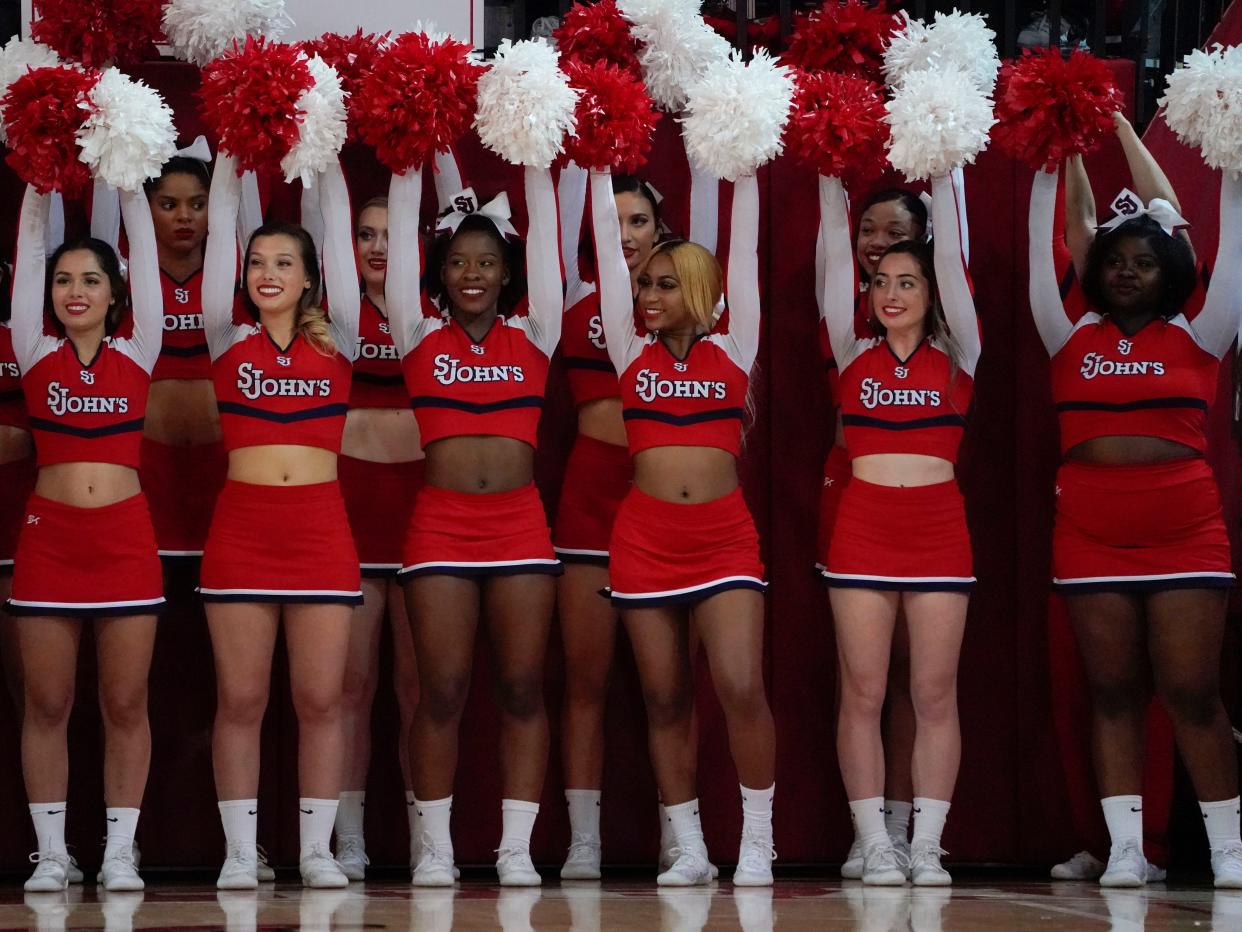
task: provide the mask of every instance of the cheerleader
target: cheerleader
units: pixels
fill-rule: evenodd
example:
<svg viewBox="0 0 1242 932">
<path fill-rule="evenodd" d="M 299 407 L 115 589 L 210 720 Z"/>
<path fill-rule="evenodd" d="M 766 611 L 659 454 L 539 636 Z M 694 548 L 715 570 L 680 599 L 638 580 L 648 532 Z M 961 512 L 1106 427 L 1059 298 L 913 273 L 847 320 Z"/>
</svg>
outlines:
<svg viewBox="0 0 1242 932">
<path fill-rule="evenodd" d="M 711 253 L 696 244 L 670 241 L 657 246 L 639 276 L 638 308 L 648 336 L 635 335 L 633 298 L 619 236 L 610 176 L 596 171 L 590 182 L 603 326 L 610 357 L 618 374 L 628 442 L 635 466 L 635 481 L 617 513 L 609 546 L 611 599 L 621 613 L 633 647 L 647 704 L 649 739 L 659 788 L 676 837 L 675 860 L 656 880 L 664 887 L 708 884 L 712 876 L 700 823 L 694 776 L 680 749 L 690 741 L 693 688 L 687 628 L 693 623 L 701 637 L 726 719 L 743 802 L 743 830 L 734 885 L 772 884 L 772 805 L 774 794 L 774 729 L 762 682 L 764 572 L 754 525 L 743 499 L 736 472 L 750 372 L 759 346 L 759 308 L 757 257 L 758 193 L 754 175 L 735 184 L 729 269 L 730 323 L 728 333 L 711 333 L 722 288 L 720 269 Z"/>
<path fill-rule="evenodd" d="M 18 542 L 8 612 L 17 617 L 17 640 L 24 679 L 22 764 L 38 845 L 35 870 L 25 885 L 28 891 L 63 891 L 73 869 L 64 841 L 68 772 L 67 725 L 74 698 L 77 654 L 84 620 L 93 620 L 105 741 L 104 764 L 107 839 L 99 881 L 111 892 L 143 889 L 133 857 L 133 840 L 149 766 L 150 736 L 147 714 L 147 683 L 158 613 L 164 605 L 154 531 L 138 478 L 140 440 L 150 378 L 161 348 L 161 312 L 156 247 L 150 212 L 142 194 L 121 193 L 121 209 L 131 247 L 128 291 L 115 250 L 93 237 L 64 243 L 45 261 L 50 196 L 27 189 L 21 212 L 11 327 L 13 355 L 20 370 L 39 469 Z M 113 335 L 129 302 L 133 309 L 133 333 L 128 339 Z M 44 334 L 48 321 L 55 335 Z"/>
<path fill-rule="evenodd" d="M 390 258 L 386 288 L 389 318 L 426 454 L 425 485 L 418 491 L 403 547 L 403 570 L 421 690 L 410 740 L 411 768 L 421 828 L 421 853 L 412 878 L 417 886 L 449 886 L 455 879 L 450 821 L 460 722 L 468 692 L 477 627 L 485 618 L 492 647 L 501 717 L 502 829 L 496 866 L 502 886 L 539 885 L 528 848 L 544 780 L 550 734 L 543 699 L 543 665 L 555 594 L 553 575 L 560 572 L 533 474 L 534 448 L 549 360 L 559 339 L 563 299 L 558 251 L 555 193 L 547 170 L 526 168 L 525 181 L 529 228 L 526 246 L 526 289 L 522 282 L 521 244 L 509 222 L 506 196 L 480 207 L 471 190 L 458 194 L 427 260 L 428 295 L 446 310 L 443 318 L 422 315 L 418 223 L 422 178 L 420 169 L 393 176 L 389 199 Z M 528 296 L 529 316 L 507 317 L 524 293 Z"/>
<path fill-rule="evenodd" d="M 344 765 L 341 701 L 352 606 L 361 603 L 359 564 L 336 476 L 357 337 L 360 301 L 353 255 L 347 190 L 338 164 L 315 179 L 322 188 L 325 274 L 332 317 L 322 311 L 319 261 L 311 237 L 301 226 L 265 223 L 249 238 L 243 262 L 242 311 L 254 322 L 237 323 L 233 315 L 237 254 L 231 235 L 238 212 L 241 185 L 232 156 L 217 159 L 211 194 L 203 286 L 204 320 L 229 472 L 213 513 L 200 575 L 217 673 L 217 709 L 213 738 L 213 764 L 228 853 L 216 884 L 220 889 L 248 889 L 257 886 L 256 822 L 261 723 L 268 698 L 272 656 L 279 623 L 283 617 L 299 740 L 300 873 L 305 886 L 340 887 L 349 882 L 328 849 Z"/>
<path fill-rule="evenodd" d="M 872 317 L 881 336 L 862 340 L 855 336 L 854 260 L 845 195 L 838 178 L 820 178 L 821 219 L 827 272 L 823 301 L 833 355 L 840 369 L 841 411 L 852 474 L 840 501 L 825 568 L 838 646 L 841 696 L 838 724 L 838 749 L 843 777 L 864 855 L 863 882 L 882 885 L 903 884 L 909 874 L 915 885 L 946 885 L 952 880 L 940 864 L 940 841 L 961 754 L 956 700 L 956 673 L 973 573 L 963 503 L 954 478 L 954 465 L 971 396 L 981 342 L 962 256 L 956 192 L 948 175 L 933 180 L 934 248 L 911 240 L 890 245 L 883 253 L 868 291 Z M 908 624 L 910 684 L 916 727 L 912 758 L 914 828 L 909 861 L 895 849 L 884 822 L 884 752 L 880 726 L 894 626 L 900 608 Z M 909 528 L 918 527 L 926 544 L 911 552 Z"/>
<path fill-rule="evenodd" d="M 1238 333 L 1239 250 L 1242 246 L 1242 185 L 1233 173 L 1222 178 L 1218 266 L 1200 311 L 1188 320 L 1186 304 L 1195 288 L 1194 258 L 1185 235 L 1173 231 L 1184 224 L 1171 185 L 1128 123 L 1119 114 L 1114 118 L 1136 191 L 1125 191 L 1113 202 L 1118 214 L 1095 234 L 1087 227 L 1083 188 L 1067 191 L 1067 246 L 1082 257 L 1082 287 L 1090 308 L 1075 324 L 1065 313 L 1054 269 L 1052 234 L 1058 174 L 1039 172 L 1032 188 L 1030 215 L 1031 304 L 1039 333 L 1051 357 L 1053 394 L 1059 417 L 1063 463 L 1057 475 L 1052 584 L 1065 598 L 1091 692 L 1093 757 L 1112 848 L 1101 886 L 1136 887 L 1146 883 L 1147 867 L 1142 848 L 1142 768 L 1144 725 L 1150 687 L 1154 687 L 1169 712 L 1178 748 L 1200 799 L 1216 887 L 1242 887 L 1236 764 L 1231 728 L 1220 697 L 1219 669 L 1228 589 L 1232 584 L 1230 549 L 1215 479 L 1206 461 L 1206 411 L 1215 397 L 1219 363 Z"/>
</svg>

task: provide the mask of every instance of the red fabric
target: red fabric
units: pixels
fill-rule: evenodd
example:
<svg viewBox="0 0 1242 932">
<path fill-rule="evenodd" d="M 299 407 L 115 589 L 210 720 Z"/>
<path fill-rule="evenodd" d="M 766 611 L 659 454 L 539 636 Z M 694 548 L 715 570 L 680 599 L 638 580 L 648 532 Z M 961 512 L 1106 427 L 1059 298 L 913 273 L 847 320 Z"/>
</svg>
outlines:
<svg viewBox="0 0 1242 932">
<path fill-rule="evenodd" d="M 203 552 L 217 496 L 224 483 L 227 471 L 227 456 L 221 442 L 183 447 L 165 444 L 143 437 L 141 449 L 140 481 L 149 501 L 159 551 L 162 556 L 197 556 Z"/>
<path fill-rule="evenodd" d="M 152 381 L 171 379 L 198 379 L 207 380 L 211 378 L 211 363 L 204 328 L 201 304 L 202 269 L 180 283 L 162 269 L 160 277 L 163 297 L 163 335 L 160 355 L 152 374 Z"/>
<path fill-rule="evenodd" d="M 561 340 L 559 346 L 560 359 L 567 373 L 574 404 L 578 405 L 603 398 L 614 398 L 620 396 L 617 376 L 607 351 L 603 332 L 598 292 L 593 290 L 565 312 Z"/>
<path fill-rule="evenodd" d="M 0 489 L 4 490 L 0 497 L 0 572 L 11 572 L 20 532 L 26 518 L 26 503 L 33 491 L 37 471 L 34 456 L 0 464 Z"/>
<path fill-rule="evenodd" d="M 393 342 L 387 318 L 369 298 L 364 296 L 362 300 L 359 327 L 358 357 L 354 362 L 349 401 L 350 408 L 406 408 L 409 404 L 400 360 Z"/>
<path fill-rule="evenodd" d="M 146 499 L 141 493 L 101 508 L 80 508 L 32 495 L 28 501 L 16 555 L 9 610 L 10 614 L 97 617 L 158 613 L 164 605 L 161 568 Z"/>
<path fill-rule="evenodd" d="M 392 576 L 400 569 L 403 537 L 417 492 L 422 487 L 425 461 L 421 459 L 409 462 L 381 463 L 341 455 L 338 460 L 338 475 L 363 576 Z"/>
<path fill-rule="evenodd" d="M 8 326 L 0 325 L 0 425 L 29 429 L 21 380 L 21 374 L 13 351 L 12 340 L 12 333 Z"/>
<path fill-rule="evenodd" d="M 834 443 L 831 447 L 824 463 L 822 485 L 819 503 L 819 521 L 816 548 L 816 567 L 821 570 L 826 567 L 830 545 L 841 498 L 852 475 L 850 457 L 847 449 Z"/>
<path fill-rule="evenodd" d="M 567 463 L 552 538 L 557 555 L 566 562 L 585 562 L 608 563 L 609 542 L 616 514 L 631 485 L 633 474 L 633 466 L 627 447 L 608 443 L 583 435 L 577 435 Z"/>
</svg>

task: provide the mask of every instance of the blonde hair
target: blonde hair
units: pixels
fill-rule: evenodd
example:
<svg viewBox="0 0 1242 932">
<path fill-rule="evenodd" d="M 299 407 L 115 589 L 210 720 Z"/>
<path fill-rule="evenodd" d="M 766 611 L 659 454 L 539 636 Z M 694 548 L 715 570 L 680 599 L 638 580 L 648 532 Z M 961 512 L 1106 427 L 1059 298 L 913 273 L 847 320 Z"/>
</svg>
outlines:
<svg viewBox="0 0 1242 932">
<path fill-rule="evenodd" d="M 723 286 L 723 275 L 719 264 L 713 254 L 698 244 L 682 240 L 668 240 L 655 245 L 647 261 L 648 265 L 657 254 L 664 254 L 671 260 L 681 290 L 685 307 L 704 332 L 710 332 L 715 324 L 715 310 L 722 296 Z"/>
</svg>

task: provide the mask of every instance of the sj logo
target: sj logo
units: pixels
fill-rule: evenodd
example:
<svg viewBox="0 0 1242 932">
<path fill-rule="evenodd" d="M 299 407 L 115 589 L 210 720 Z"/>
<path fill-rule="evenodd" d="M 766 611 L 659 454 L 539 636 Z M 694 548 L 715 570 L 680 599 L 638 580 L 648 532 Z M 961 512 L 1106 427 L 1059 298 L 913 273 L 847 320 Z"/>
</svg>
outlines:
<svg viewBox="0 0 1242 932">
<path fill-rule="evenodd" d="M 80 370 L 80 378 L 83 383 L 88 385 L 92 385 L 96 382 L 96 377 L 94 372 L 87 370 Z"/>
<path fill-rule="evenodd" d="M 190 299 L 190 293 L 188 289 L 184 288 L 176 288 L 174 292 L 174 297 L 178 304 L 188 304 Z"/>
<path fill-rule="evenodd" d="M 473 192 L 467 193 L 463 192 L 455 197 L 453 203 L 455 210 L 463 214 L 472 214 L 477 211 L 478 207 Z"/>
<path fill-rule="evenodd" d="M 684 372 L 688 371 L 688 365 L 684 362 L 674 362 L 673 368 L 678 372 Z"/>
<path fill-rule="evenodd" d="M 1128 190 L 1124 190 L 1113 202 L 1111 206 L 1112 210 L 1117 214 L 1121 216 L 1130 217 L 1135 215 L 1139 212 L 1140 204 L 1134 194 Z"/>
<path fill-rule="evenodd" d="M 280 365 L 286 367 L 291 366 L 291 358 L 287 356 L 279 355 L 276 358 L 276 362 Z"/>
<path fill-rule="evenodd" d="M 40 520 L 40 516 L 32 514 L 28 514 L 25 522 L 29 525 L 37 525 Z"/>
<path fill-rule="evenodd" d="M 485 354 L 485 349 L 483 346 L 476 344 L 472 344 L 470 348 L 471 352 L 477 355 L 481 356 Z"/>
<path fill-rule="evenodd" d="M 595 315 L 591 317 L 588 326 L 588 339 L 598 350 L 607 350 L 602 322 L 600 315 Z"/>
<path fill-rule="evenodd" d="M 894 370 L 894 376 L 900 379 L 904 379 L 908 377 L 908 368 L 903 366 L 897 366 Z"/>
<path fill-rule="evenodd" d="M 1124 355 L 1128 355 L 1131 353 L 1133 344 L 1128 340 L 1123 339 L 1118 341 L 1117 349 L 1120 354 Z"/>
<path fill-rule="evenodd" d="M 386 322 L 381 322 L 379 325 L 379 329 L 382 333 L 389 334 L 390 330 L 389 324 Z"/>
</svg>

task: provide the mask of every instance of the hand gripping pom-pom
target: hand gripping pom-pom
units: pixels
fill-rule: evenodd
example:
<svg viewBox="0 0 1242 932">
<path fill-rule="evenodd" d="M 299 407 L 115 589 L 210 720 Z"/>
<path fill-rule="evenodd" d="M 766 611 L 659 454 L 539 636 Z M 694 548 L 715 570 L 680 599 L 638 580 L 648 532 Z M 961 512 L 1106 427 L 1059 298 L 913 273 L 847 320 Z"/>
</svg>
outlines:
<svg viewBox="0 0 1242 932">
<path fill-rule="evenodd" d="M 637 56 L 638 44 L 631 34 L 629 26 L 622 17 L 614 0 L 600 0 L 593 3 L 576 2 L 565 15 L 552 36 L 563 62 L 574 61 L 592 64 L 599 62 L 609 63 L 638 75 L 640 68 Z"/>
<path fill-rule="evenodd" d="M 285 11 L 285 0 L 170 0 L 164 8 L 163 21 L 164 31 L 177 57 L 203 67 L 230 49 L 235 42 L 241 44 L 247 37 L 277 39 L 293 24 Z"/>
<path fill-rule="evenodd" d="M 503 39 L 491 65 L 480 77 L 478 83 L 478 107 L 475 124 L 481 143 L 512 164 L 547 168 L 562 150 L 564 137 L 575 130 L 575 111 L 578 95 L 558 67 L 556 51 L 550 46 L 537 41 L 524 41 L 513 44 Z"/>
<path fill-rule="evenodd" d="M 299 139 L 300 129 L 298 103 L 304 93 L 312 87 L 313 79 L 305 57 L 296 47 L 257 39 L 248 39 L 244 46 L 220 57 L 203 70 L 201 87 L 198 93 L 203 102 L 203 118 L 217 136 L 221 150 L 237 157 L 238 171 L 251 170 L 274 172 Z"/>
<path fill-rule="evenodd" d="M 378 36 L 363 32 L 360 27 L 355 33 L 347 35 L 332 33 L 326 33 L 313 39 L 302 42 L 301 47 L 308 57 L 317 55 L 337 72 L 345 95 L 348 118 L 348 139 L 352 141 L 358 139 L 356 124 L 358 118 L 356 101 L 364 78 L 374 66 L 382 45 L 388 41 L 388 34 Z"/>
<path fill-rule="evenodd" d="M 700 0 L 616 0 L 623 17 L 631 23 L 631 33 L 640 44 L 639 59 L 644 81 L 653 100 L 665 111 L 677 113 L 685 107 L 690 87 L 700 80 L 710 65 L 728 59 L 730 51 L 730 43 L 706 24 L 699 11 Z"/>
<path fill-rule="evenodd" d="M 35 0 L 34 10 L 38 17 L 31 23 L 31 35 L 66 58 L 80 62 L 88 67 L 101 68 L 111 65 L 130 68 L 157 54 L 155 44 L 160 35 L 161 0 Z"/>
<path fill-rule="evenodd" d="M 704 76 L 690 91 L 685 115 L 682 119 L 687 154 L 693 163 L 711 176 L 731 181 L 753 173 L 782 151 L 782 135 L 793 104 L 794 85 L 790 70 L 775 63 L 764 50 L 757 50 L 751 62 L 745 63 L 737 51 L 725 60 L 710 66 Z"/>
<path fill-rule="evenodd" d="M 996 116 L 999 122 L 992 134 L 1000 148 L 1035 166 L 1053 170 L 1066 156 L 1086 153 L 1095 149 L 1103 137 L 1114 129 L 1113 114 L 1122 106 L 1120 94 L 1105 63 L 1082 50 L 1074 50 L 1066 60 L 1056 47 L 1025 52 L 1020 59 L 1007 63 L 1002 69 L 997 93 Z"/>
<path fill-rule="evenodd" d="M 578 165 L 599 168 L 606 166 L 621 173 L 635 173 L 646 162 L 658 114 L 642 83 L 632 74 L 606 62 L 597 62 L 593 65 L 571 61 L 565 68 L 571 85 L 581 92 L 576 109 L 577 134 L 566 140 L 566 155 Z"/>
<path fill-rule="evenodd" d="M 1185 144 L 1199 147 L 1204 160 L 1210 167 L 1242 172 L 1242 46 L 1217 47 L 1208 52 L 1197 50 L 1169 77 L 1167 90 L 1160 102 L 1167 124 Z"/>
<path fill-rule="evenodd" d="M 8 130 L 10 151 L 5 159 L 21 178 L 41 193 L 58 191 L 70 197 L 79 195 L 90 180 L 89 168 L 78 158 L 77 132 L 92 106 L 88 97 L 100 75 L 96 72 L 87 72 L 73 65 L 37 68 L 12 83 L 0 104 Z"/>
<path fill-rule="evenodd" d="M 77 132 L 77 140 L 81 148 L 80 157 L 98 178 L 119 189 L 137 192 L 148 178 L 158 176 L 163 165 L 176 151 L 176 134 L 172 112 L 156 91 L 137 81 L 131 79 L 115 68 L 108 68 L 89 93 L 90 113 Z"/>
<path fill-rule="evenodd" d="M 782 62 L 809 72 L 831 72 L 861 76 L 877 82 L 882 81 L 883 53 L 889 37 L 899 24 L 897 18 L 881 8 L 869 6 L 859 0 L 825 0 L 822 8 L 798 16 Z"/>
<path fill-rule="evenodd" d="M 955 67 L 929 69 L 908 74 L 887 105 L 890 130 L 889 163 L 911 181 L 943 175 L 956 167 L 971 163 L 987 145 L 989 131 L 995 122 L 991 100 L 979 89 L 970 75 Z"/>
<path fill-rule="evenodd" d="M 379 161 L 398 175 L 431 160 L 435 152 L 448 150 L 472 123 L 477 103 L 477 87 L 482 68 L 473 61 L 470 46 L 446 37 L 435 39 L 420 31 L 400 35 L 381 51 L 370 71 L 363 79 L 351 104 L 351 117 L 356 121 L 359 138 L 374 147 Z"/>
<path fill-rule="evenodd" d="M 798 79 L 793 113 L 787 131 L 788 148 L 794 156 L 823 175 L 842 178 L 848 183 L 870 180 L 882 174 L 887 167 L 885 152 L 889 129 L 884 119 L 886 111 L 882 87 L 875 82 L 852 75 L 824 72 L 813 74 L 802 73 Z"/>
<path fill-rule="evenodd" d="M 987 26 L 982 15 L 962 13 L 955 10 L 948 13 L 936 12 L 932 26 L 906 16 L 905 24 L 892 35 L 884 55 L 884 73 L 889 84 L 895 87 L 903 83 L 910 74 L 932 68 L 960 68 L 984 94 L 990 95 L 995 85 L 1000 64 L 995 42 L 995 32 Z"/>
<path fill-rule="evenodd" d="M 296 105 L 300 124 L 298 139 L 281 163 L 287 182 L 299 177 L 304 185 L 310 185 L 315 175 L 323 171 L 337 159 L 347 136 L 345 99 L 340 79 L 335 70 L 316 55 L 312 55 L 306 62 L 314 83 L 301 96 Z"/>
<path fill-rule="evenodd" d="M 14 81 L 28 73 L 31 69 L 56 66 L 62 63 L 60 58 L 54 50 L 38 42 L 14 36 L 0 51 L 0 98 L 5 93 Z M 0 119 L 0 142 L 7 142 L 7 129 Z"/>
</svg>

